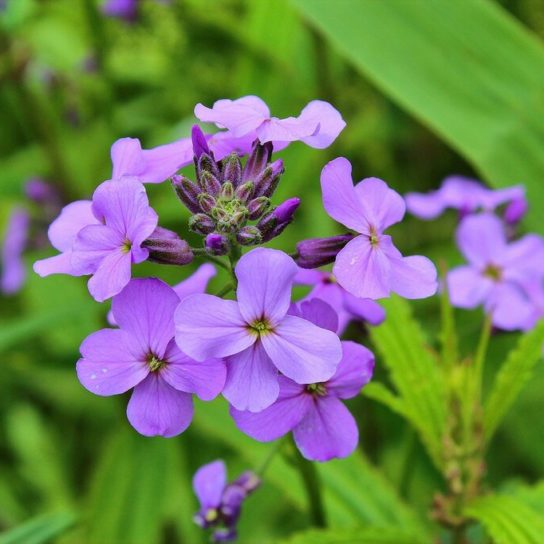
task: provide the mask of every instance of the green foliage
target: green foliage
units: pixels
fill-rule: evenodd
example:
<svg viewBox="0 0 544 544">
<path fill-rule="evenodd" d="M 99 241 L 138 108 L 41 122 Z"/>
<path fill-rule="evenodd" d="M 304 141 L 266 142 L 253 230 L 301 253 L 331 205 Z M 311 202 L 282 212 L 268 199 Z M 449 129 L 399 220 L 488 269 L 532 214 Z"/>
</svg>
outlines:
<svg viewBox="0 0 544 544">
<path fill-rule="evenodd" d="M 441 451 L 446 419 L 446 398 L 445 383 L 436 359 L 427 345 L 419 324 L 414 320 L 407 302 L 394 296 L 382 303 L 387 313 L 387 320 L 380 326 L 371 330 L 372 340 L 390 374 L 390 378 L 399 396 L 395 397 L 382 387 L 374 387 L 370 389 L 370 395 L 392 407 L 407 418 L 418 432 L 437 468 L 442 466 Z"/>
<path fill-rule="evenodd" d="M 71 528 L 76 521 L 76 517 L 74 513 L 68 511 L 42 515 L 31 519 L 19 526 L 0 536 L 0 544 L 45 544 L 53 542 Z"/>
<path fill-rule="evenodd" d="M 345 530 L 312 530 L 297 534 L 286 540 L 282 540 L 279 544 L 422 544 L 421 534 L 419 535 L 385 527 L 362 527 L 357 529 Z"/>
<path fill-rule="evenodd" d="M 498 495 L 479 498 L 472 502 L 465 510 L 465 514 L 481 522 L 496 544 L 541 544 L 544 533 L 544 518 L 529 507 L 511 497 Z"/>
<path fill-rule="evenodd" d="M 531 377 L 536 364 L 540 361 L 542 354 L 542 348 L 544 341 L 544 321 L 541 321 L 534 329 L 521 337 L 518 344 L 510 353 L 496 376 L 484 408 L 484 431 L 486 441 L 490 441 L 500 423 L 519 395 L 523 387 Z"/>
<path fill-rule="evenodd" d="M 539 121 L 544 115 L 544 103 L 539 99 L 544 83 L 544 46 L 491 0 L 442 2 L 408 1 L 381 2 L 372 0 L 293 0 L 295 6 L 326 35 L 336 49 L 368 77 L 385 93 L 432 129 L 470 161 L 492 185 L 503 187 L 521 181 L 526 185 L 533 208 L 527 222 L 533 230 L 544 232 L 539 212 L 544 204 L 544 193 L 541 189 L 542 172 L 544 168 L 544 129 Z"/>
</svg>

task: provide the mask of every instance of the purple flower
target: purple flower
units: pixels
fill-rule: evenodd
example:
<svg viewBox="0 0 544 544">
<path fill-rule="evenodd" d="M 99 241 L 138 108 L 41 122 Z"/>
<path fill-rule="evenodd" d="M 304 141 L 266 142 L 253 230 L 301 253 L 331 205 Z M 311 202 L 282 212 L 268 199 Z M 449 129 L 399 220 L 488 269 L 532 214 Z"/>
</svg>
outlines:
<svg viewBox="0 0 544 544">
<path fill-rule="evenodd" d="M 324 271 L 310 270 L 300 268 L 295 279 L 295 284 L 308 285 L 314 286 L 312 290 L 304 300 L 308 300 L 319 299 L 324 301 L 333 308 L 338 317 L 338 326 L 336 330 L 337 335 L 341 335 L 352 320 L 358 320 L 363 321 L 375 326 L 383 322 L 385 318 L 385 312 L 381 306 L 371 299 L 366 299 L 358 298 L 350 294 L 337 283 L 332 273 Z"/>
<path fill-rule="evenodd" d="M 265 442 L 274 440 L 292 431 L 295 442 L 302 455 L 309 460 L 322 461 L 349 456 L 358 444 L 358 431 L 356 423 L 352 415 L 340 400 L 357 396 L 363 386 L 369 382 L 372 376 L 374 364 L 374 355 L 366 348 L 353 342 L 342 342 L 342 358 L 335 373 L 329 380 L 305 385 L 298 384 L 284 376 L 280 376 L 280 392 L 277 401 L 269 407 L 258 413 L 238 410 L 231 406 L 230 412 L 239 428 L 254 439 Z M 320 325 L 328 322 L 330 327 L 334 326 L 334 311 L 325 302 L 316 299 L 301 303 L 298 313 L 307 319 L 319 318 Z"/>
<path fill-rule="evenodd" d="M 257 139 L 263 144 L 267 142 L 274 142 L 275 149 L 283 148 L 287 143 L 300 140 L 312 147 L 321 148 L 329 147 L 346 125 L 339 112 L 327 102 L 316 100 L 311 102 L 305 107 L 297 118 L 290 117 L 285 119 L 281 119 L 271 116 L 268 106 L 259 98 L 255 96 L 246 96 L 235 100 L 223 99 L 215 102 L 212 108 L 208 108 L 199 103 L 195 108 L 195 116 L 203 122 L 215 123 L 218 127 L 228 129 L 231 138 L 235 138 L 242 142 L 242 146 L 247 146 L 249 140 Z"/>
<path fill-rule="evenodd" d="M 102 7 L 103 12 L 106 16 L 118 18 L 131 22 L 136 19 L 138 10 L 138 0 L 107 0 Z"/>
<path fill-rule="evenodd" d="M 128 179 L 116 181 L 106 181 L 97 188 L 93 196 L 92 204 L 87 201 L 78 201 L 64 208 L 59 217 L 54 221 L 49 230 L 49 237 L 53 246 L 60 250 L 62 254 L 35 263 L 34 270 L 41 276 L 57 273 L 64 273 L 77 276 L 93 274 L 88 284 L 91 295 L 98 301 L 103 301 L 120 292 L 130 280 L 132 263 L 139 263 L 147 259 L 149 252 L 140 246 L 154 231 L 158 222 L 157 214 L 149 205 L 145 189 L 141 184 Z"/>
<path fill-rule="evenodd" d="M 412 214 L 422 219 L 429 220 L 436 218 L 448 208 L 458 209 L 462 217 L 477 210 L 494 211 L 498 206 L 516 201 L 515 217 L 517 222 L 526 210 L 525 188 L 521 186 L 514 186 L 506 189 L 494 190 L 489 189 L 478 181 L 460 176 L 450 176 L 444 180 L 440 189 L 426 194 L 416 193 L 409 193 L 405 195 L 407 209 Z M 510 214 L 515 213 L 511 210 Z"/>
<path fill-rule="evenodd" d="M 237 536 L 236 527 L 244 500 L 260 485 L 260 479 L 253 473 L 249 471 L 245 472 L 234 482 L 227 484 L 227 477 L 225 464 L 221 459 L 198 468 L 193 479 L 193 487 L 200 503 L 200 509 L 193 519 L 201 528 L 214 528 L 213 542 L 222 542 L 235 540 Z"/>
<path fill-rule="evenodd" d="M 112 312 L 119 329 L 103 329 L 92 334 L 85 339 L 80 348 L 82 357 L 77 364 L 77 374 L 82 385 L 94 394 L 105 396 L 120 394 L 134 388 L 127 409 L 127 416 L 132 426 L 142 435 L 171 437 L 183 432 L 190 424 L 193 414 L 192 393 L 204 400 L 211 400 L 221 392 L 225 379 L 225 367 L 223 361 L 210 359 L 197 363 L 179 349 L 174 340 L 175 327 L 173 317 L 179 298 L 173 289 L 158 279 L 133 279 L 121 293 L 113 297 Z"/>
<path fill-rule="evenodd" d="M 23 258 L 22 257 L 28 241 L 28 232 L 30 219 L 27 211 L 21 208 L 14 208 L 10 214 L 1 250 L 0 259 L 0 291 L 7 295 L 16 293 L 20 290 L 24 282 L 26 274 Z"/>
<path fill-rule="evenodd" d="M 527 235 L 517 241 L 508 243 L 503 224 L 500 219 L 491 214 L 481 214 L 466 217 L 460 224 L 456 233 L 457 245 L 469 264 L 452 269 L 448 274 L 447 279 L 449 293 L 452 304 L 457 307 L 471 309 L 483 304 L 486 312 L 492 314 L 494 325 L 502 329 L 510 330 L 525 328 L 532 311 L 530 302 L 524 291 L 524 287 L 528 282 L 544 277 L 544 239 L 536 235 Z"/>
<path fill-rule="evenodd" d="M 279 394 L 278 371 L 299 383 L 311 383 L 325 381 L 333 375 L 341 356 L 340 341 L 336 335 L 313 324 L 303 318 L 287 315 L 290 302 L 292 284 L 298 270 L 293 260 L 281 251 L 259 248 L 244 255 L 237 264 L 235 272 L 238 280 L 237 301 L 225 300 L 209 295 L 194 295 L 183 300 L 176 311 L 176 339 L 181 349 L 198 361 L 211 357 L 226 357 L 227 367 L 227 378 L 223 394 L 232 405 L 241 410 L 260 411 L 274 402 Z"/>
<path fill-rule="evenodd" d="M 348 243 L 338 253 L 333 270 L 334 275 L 341 286 L 356 297 L 377 299 L 388 296 L 393 292 L 410 299 L 423 298 L 433 295 L 437 290 L 436 269 L 430 260 L 421 256 L 404 257 L 393 244 L 391 237 L 382 233 L 390 226 L 402 220 L 405 212 L 405 205 L 401 196 L 387 186 L 385 182 L 376 178 L 366 178 L 353 187 L 350 162 L 344 158 L 338 158 L 325 165 L 321 175 L 321 182 L 324 207 L 332 218 L 360 234 Z"/>
<path fill-rule="evenodd" d="M 193 159 L 193 146 L 191 138 L 184 138 L 169 144 L 163 145 L 147 150 L 142 149 L 140 141 L 134 138 L 123 138 L 116 141 L 111 148 L 111 157 L 113 166 L 112 173 L 112 180 L 119 180 L 129 176 L 142 183 L 160 183 L 170 177 L 182 167 L 192 163 Z"/>
</svg>

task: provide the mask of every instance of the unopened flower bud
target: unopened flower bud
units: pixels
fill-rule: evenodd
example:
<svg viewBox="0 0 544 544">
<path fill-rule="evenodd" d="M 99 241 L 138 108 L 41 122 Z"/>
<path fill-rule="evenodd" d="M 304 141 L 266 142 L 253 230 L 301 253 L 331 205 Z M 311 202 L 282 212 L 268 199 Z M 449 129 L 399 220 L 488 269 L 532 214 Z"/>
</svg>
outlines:
<svg viewBox="0 0 544 544">
<path fill-rule="evenodd" d="M 241 201 L 241 202 L 245 203 L 252 197 L 254 190 L 254 183 L 250 181 L 238 186 L 235 191 L 235 197 Z"/>
<path fill-rule="evenodd" d="M 150 237 L 143 242 L 142 247 L 149 249 L 149 260 L 160 264 L 183 265 L 190 263 L 193 259 L 193 254 L 188 243 L 180 238 L 176 233 L 167 229 L 161 227 L 157 227 Z"/>
<path fill-rule="evenodd" d="M 279 160 L 275 161 L 266 167 L 262 173 L 255 179 L 255 191 L 254 196 L 264 196 L 271 197 L 278 185 L 280 178 L 284 171 L 283 160 Z"/>
<path fill-rule="evenodd" d="M 250 201 L 247 207 L 249 212 L 249 220 L 255 220 L 259 218 L 266 212 L 270 205 L 270 199 L 264 196 L 261 196 Z"/>
<path fill-rule="evenodd" d="M 247 160 L 242 173 L 242 181 L 254 181 L 265 168 L 269 161 L 271 156 L 273 147 L 271 142 L 262 145 L 256 140 L 253 145 L 252 151 Z"/>
<path fill-rule="evenodd" d="M 211 174 L 218 179 L 220 178 L 220 172 L 216 162 L 211 154 L 203 153 L 196 162 L 196 169 L 197 179 L 201 184 L 201 179 L 204 172 Z"/>
<path fill-rule="evenodd" d="M 239 244 L 246 246 L 257 245 L 261 243 L 262 239 L 262 235 L 260 231 L 257 227 L 253 226 L 245 226 L 237 232 L 236 237 Z"/>
<path fill-rule="evenodd" d="M 189 229 L 194 232 L 201 235 L 206 235 L 212 232 L 215 228 L 215 224 L 213 220 L 207 215 L 203 213 L 197 213 L 189 218 Z"/>
<path fill-rule="evenodd" d="M 198 202 L 201 210 L 206 213 L 210 213 L 216 205 L 216 201 L 214 197 L 207 193 L 200 193 L 198 196 Z"/>
<path fill-rule="evenodd" d="M 240 184 L 242 177 L 242 168 L 239 156 L 234 152 L 227 157 L 223 160 L 223 175 L 222 177 L 223 181 L 230 181 L 235 188 Z"/>
<path fill-rule="evenodd" d="M 174 175 L 171 179 L 172 185 L 178 197 L 185 206 L 193 213 L 198 213 L 200 210 L 200 205 L 198 201 L 198 197 L 201 191 L 201 189 L 184 176 Z"/>
<path fill-rule="evenodd" d="M 229 242 L 226 236 L 216 233 L 208 234 L 205 240 L 205 245 L 206 249 L 210 254 L 219 256 L 227 254 L 229 251 Z"/>
<path fill-rule="evenodd" d="M 246 471 L 240 475 L 237 479 L 232 482 L 233 485 L 236 485 L 244 489 L 245 492 L 249 494 L 258 488 L 261 484 L 261 479 L 254 472 L 250 471 Z"/>
<path fill-rule="evenodd" d="M 221 184 L 216 176 L 209 172 L 203 171 L 200 176 L 200 184 L 203 191 L 212 195 L 215 196 L 220 192 L 221 188 Z"/>
<path fill-rule="evenodd" d="M 338 253 L 355 236 L 351 234 L 347 234 L 325 238 L 318 238 L 303 240 L 296 245 L 298 255 L 295 259 L 298 265 L 303 268 L 316 268 L 334 261 Z"/>
<path fill-rule="evenodd" d="M 504 214 L 504 219 L 508 225 L 515 225 L 523 218 L 526 213 L 528 208 L 528 204 L 526 199 L 523 195 L 518 198 L 516 198 L 509 203 L 506 208 Z"/>
<path fill-rule="evenodd" d="M 230 222 L 233 228 L 237 230 L 243 226 L 247 221 L 248 215 L 246 210 L 242 210 L 235 212 L 231 217 L 231 218 Z"/>
<path fill-rule="evenodd" d="M 227 200 L 232 200 L 234 196 L 234 189 L 233 184 L 229 181 L 225 181 L 227 182 L 224 182 L 221 188 L 220 195 L 222 199 Z"/>
<path fill-rule="evenodd" d="M 279 235 L 290 223 L 293 220 L 294 214 L 300 203 L 300 199 L 296 197 L 292 197 L 284 202 L 262 218 L 257 225 L 263 236 L 263 242 L 266 242 Z"/>
<path fill-rule="evenodd" d="M 198 160 L 202 154 L 206 154 L 211 156 L 211 153 L 207 143 L 206 137 L 198 125 L 194 124 L 192 128 L 191 135 L 192 136 L 193 152 L 196 159 Z"/>
<path fill-rule="evenodd" d="M 273 210 L 272 214 L 273 213 L 279 223 L 291 222 L 294 216 L 295 211 L 296 211 L 300 204 L 300 199 L 296 196 L 285 201 Z"/>
</svg>

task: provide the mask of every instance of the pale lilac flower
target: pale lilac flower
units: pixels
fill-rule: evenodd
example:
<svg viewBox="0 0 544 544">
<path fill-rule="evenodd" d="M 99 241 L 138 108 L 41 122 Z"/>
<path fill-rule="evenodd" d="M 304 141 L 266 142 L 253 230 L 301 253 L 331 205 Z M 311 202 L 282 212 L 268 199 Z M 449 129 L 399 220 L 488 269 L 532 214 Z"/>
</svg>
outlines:
<svg viewBox="0 0 544 544">
<path fill-rule="evenodd" d="M 333 270 L 334 275 L 341 286 L 356 297 L 377 299 L 387 297 L 394 292 L 406 298 L 423 298 L 433 295 L 437 290 L 436 269 L 431 260 L 421 256 L 404 257 L 393 244 L 391 237 L 384 234 L 384 230 L 403 219 L 405 211 L 405 205 L 401 196 L 390 188 L 382 180 L 375 178 L 366 178 L 353 187 L 350 162 L 344 158 L 338 158 L 325 165 L 321 175 L 321 182 L 324 207 L 332 218 L 360 234 L 348 243 L 338 253 Z"/>
<path fill-rule="evenodd" d="M 36 262 L 33 269 L 41 276 L 57 273 L 64 273 L 77 276 L 92 274 L 88 284 L 91 295 L 98 301 L 103 301 L 120 292 L 130 280 L 132 264 L 141 262 L 147 259 L 149 251 L 140 246 L 156 228 L 158 219 L 155 212 L 149 205 L 145 189 L 140 183 L 127 179 L 115 181 L 106 181 L 97 188 L 93 196 L 92 204 L 87 201 L 78 201 L 64 208 L 60 216 L 54 221 L 49 230 L 51 243 L 63 253 L 58 256 Z"/>
<path fill-rule="evenodd" d="M 258 441 L 269 442 L 291 432 L 298 448 L 304 457 L 310 460 L 325 461 L 350 455 L 356 448 L 358 441 L 358 430 L 354 418 L 340 399 L 348 399 L 358 395 L 362 387 L 370 381 L 374 366 L 374 355 L 366 348 L 351 341 L 343 341 L 342 346 L 342 358 L 334 375 L 327 381 L 304 385 L 299 384 L 284 376 L 280 376 L 280 393 L 276 402 L 259 413 L 238 410 L 231 406 L 230 412 L 237 425 L 242 431 Z M 317 299 L 299 304 L 298 313 L 307 319 L 318 319 L 322 327 L 327 321 L 330 328 L 334 327 L 334 311 L 324 302 Z"/>
<path fill-rule="evenodd" d="M 236 525 L 240 515 L 243 502 L 260 484 L 260 480 L 254 473 L 247 471 L 234 481 L 228 485 L 225 463 L 221 460 L 217 460 L 199 468 L 193 478 L 193 487 L 200 504 L 200 509 L 193 519 L 201 528 L 214 528 L 212 537 L 214 542 L 226 542 L 235 540 L 237 536 Z"/>
<path fill-rule="evenodd" d="M 326 380 L 333 375 L 341 356 L 340 342 L 337 336 L 331 332 L 320 328 L 304 319 L 287 314 L 290 302 L 292 284 L 298 269 L 293 260 L 281 251 L 263 248 L 258 248 L 244 255 L 237 264 L 235 271 L 238 280 L 237 301 L 223 299 L 209 295 L 193 295 L 182 301 L 176 312 L 176 339 L 180 347 L 189 355 L 197 360 L 203 360 L 209 357 L 226 357 L 227 367 L 227 378 L 223 394 L 231 404 L 241 410 L 260 411 L 275 401 L 279 392 L 278 371 L 299 383 L 312 383 Z"/>
<path fill-rule="evenodd" d="M 106 16 L 123 19 L 129 22 L 133 21 L 137 18 L 139 0 L 106 0 L 102 7 L 102 11 Z"/>
<path fill-rule="evenodd" d="M 470 309 L 483 305 L 486 312 L 492 314 L 493 324 L 501 329 L 512 330 L 524 328 L 531 317 L 533 309 L 531 303 L 524 290 L 524 286 L 529 282 L 540 279 L 544 276 L 544 239 L 536 235 L 527 235 L 515 242 L 508 243 L 503 223 L 495 216 L 491 214 L 468 215 L 457 228 L 456 238 L 458 247 L 468 262 L 466 265 L 455 268 L 448 273 L 447 281 L 450 298 L 453 306 Z"/>
<path fill-rule="evenodd" d="M 28 234 L 30 219 L 27 211 L 21 208 L 14 208 L 9 216 L 0 255 L 0 291 L 7 295 L 14 294 L 20 290 L 25 280 L 26 272 L 23 257 L 23 253 L 26 247 L 28 240 Z"/>
<path fill-rule="evenodd" d="M 338 316 L 338 326 L 336 332 L 339 336 L 344 332 L 349 323 L 353 320 L 357 320 L 365 322 L 375 326 L 381 324 L 385 318 L 385 310 L 377 303 L 371 299 L 357 298 L 349 293 L 339 285 L 332 273 L 324 271 L 304 269 L 300 268 L 295 279 L 295 284 L 314 286 L 312 290 L 303 300 L 321 299 L 331 306 Z"/>
<path fill-rule="evenodd" d="M 407 209 L 412 214 L 422 219 L 429 220 L 436 218 L 448 208 L 457 209 L 462 217 L 479 210 L 492 212 L 501 205 L 516 202 L 516 208 L 509 211 L 509 220 L 519 221 L 526 210 L 525 190 L 523 186 L 515 186 L 503 189 L 493 190 L 486 187 L 479 181 L 459 176 L 450 176 L 445 179 L 439 189 L 426 194 L 418 193 L 409 193 L 405 195 Z"/>
<path fill-rule="evenodd" d="M 179 298 L 173 289 L 158 279 L 133 279 L 113 300 L 112 312 L 119 329 L 103 329 L 92 334 L 85 339 L 80 348 L 82 357 L 77 364 L 78 378 L 85 388 L 97 395 L 106 396 L 121 394 L 134 389 L 127 408 L 127 416 L 132 426 L 142 435 L 171 437 L 183 432 L 190 424 L 193 413 L 192 393 L 204 400 L 211 400 L 221 392 L 225 379 L 225 367 L 222 361 L 209 358 L 198 363 L 179 350 L 174 340 L 175 327 L 173 317 Z"/>
<path fill-rule="evenodd" d="M 300 140 L 312 147 L 321 149 L 330 146 L 346 125 L 339 112 L 327 102 L 316 100 L 309 103 L 301 112 L 297 118 L 292 117 L 281 119 L 271 116 L 269 108 L 259 97 L 249 95 L 235 100 L 224 99 L 216 101 L 211 109 L 199 103 L 195 108 L 195 116 L 204 122 L 214 123 L 220 128 L 227 128 L 230 135 L 227 140 L 238 139 L 245 145 L 252 139 L 258 139 L 260 143 L 273 142 L 275 150 L 285 147 L 287 143 Z"/>
</svg>

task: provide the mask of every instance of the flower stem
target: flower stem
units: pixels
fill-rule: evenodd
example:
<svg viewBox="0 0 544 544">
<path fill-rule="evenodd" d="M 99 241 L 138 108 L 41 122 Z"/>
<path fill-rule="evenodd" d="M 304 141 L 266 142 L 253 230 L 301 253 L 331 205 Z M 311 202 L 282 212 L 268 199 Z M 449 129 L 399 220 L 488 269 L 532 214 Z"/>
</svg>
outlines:
<svg viewBox="0 0 544 544">
<path fill-rule="evenodd" d="M 326 521 L 321 490 L 321 486 L 315 464 L 305 459 L 297 450 L 295 456 L 298 466 L 300 475 L 304 484 L 308 500 L 311 520 L 315 526 L 322 528 L 326 527 Z"/>
<path fill-rule="evenodd" d="M 260 465 L 256 468 L 255 472 L 258 476 L 262 477 L 265 472 L 270 465 L 273 459 L 280 449 L 284 441 L 282 437 L 274 442 L 267 454 L 264 458 Z"/>
<path fill-rule="evenodd" d="M 234 285 L 230 283 L 226 285 L 223 288 L 217 292 L 215 296 L 220 297 L 222 297 L 227 294 L 232 290 L 234 289 Z"/>
<path fill-rule="evenodd" d="M 475 399 L 478 403 L 481 401 L 483 376 L 486 356 L 492 329 L 492 314 L 487 314 L 485 318 L 476 352 L 473 366 L 474 376 L 474 391 Z"/>
</svg>

